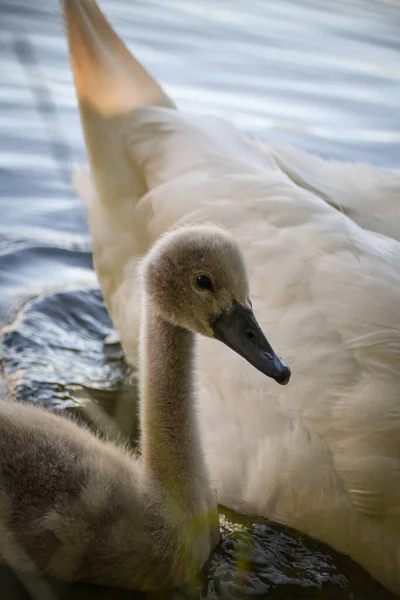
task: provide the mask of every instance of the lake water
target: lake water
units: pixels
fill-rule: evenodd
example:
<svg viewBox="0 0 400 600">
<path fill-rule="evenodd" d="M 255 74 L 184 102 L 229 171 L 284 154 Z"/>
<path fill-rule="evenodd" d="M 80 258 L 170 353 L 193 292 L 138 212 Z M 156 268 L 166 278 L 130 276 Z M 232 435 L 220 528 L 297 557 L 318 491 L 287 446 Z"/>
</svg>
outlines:
<svg viewBox="0 0 400 600">
<path fill-rule="evenodd" d="M 393 0 L 221 0 L 106 0 L 100 5 L 133 51 L 183 109 L 224 115 L 234 119 L 243 130 L 266 140 L 281 140 L 328 157 L 373 163 L 382 167 L 400 168 L 400 2 Z M 4 376 L 0 388 L 7 387 L 18 397 L 35 400 L 73 411 L 87 398 L 99 402 L 113 415 L 116 396 L 131 415 L 133 388 L 119 346 L 104 347 L 103 339 L 112 329 L 98 290 L 92 267 L 91 248 L 83 207 L 69 183 L 74 164 L 86 161 L 63 30 L 56 0 L 0 0 L 0 324 L 6 327 L 1 347 Z M 221 516 L 224 535 L 222 546 L 213 554 L 200 582 L 171 596 L 182 598 L 307 598 L 376 600 L 390 597 L 351 561 L 299 534 L 268 523 L 245 523 L 236 515 Z M 145 596 L 86 586 L 70 586 L 18 575 L 5 568 L 0 569 L 0 589 L 6 600 L 131 599 Z M 237 568 L 237 559 L 245 551 L 247 567 Z M 165 593 L 151 597 L 167 598 Z"/>
</svg>

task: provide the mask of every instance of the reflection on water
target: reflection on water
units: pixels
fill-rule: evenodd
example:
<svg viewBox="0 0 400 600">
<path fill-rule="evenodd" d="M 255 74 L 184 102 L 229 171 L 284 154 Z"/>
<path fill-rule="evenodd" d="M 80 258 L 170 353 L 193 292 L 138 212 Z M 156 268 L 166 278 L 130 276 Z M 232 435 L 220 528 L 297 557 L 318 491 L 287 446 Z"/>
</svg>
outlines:
<svg viewBox="0 0 400 600">
<path fill-rule="evenodd" d="M 134 441 L 137 436 L 136 410 L 131 398 L 136 389 L 118 346 L 104 346 L 103 339 L 112 330 L 99 293 L 90 289 L 96 286 L 83 207 L 69 183 L 73 163 L 84 161 L 85 157 L 71 75 L 56 0 L 0 0 L 0 323 L 12 320 L 23 303 L 26 307 L 4 334 L 1 351 L 8 387 L 18 398 L 51 404 L 55 408 L 78 412 L 87 420 L 112 431 L 115 420 Z M 370 161 L 380 166 L 400 168 L 400 142 L 399 116 L 400 79 L 400 3 L 381 0 L 231 0 L 222 3 L 208 0 L 105 0 L 100 3 L 124 39 L 183 109 L 227 115 L 250 134 L 285 142 L 335 158 Z M 305 537 L 271 524 L 240 524 L 236 515 L 223 518 L 223 543 L 211 558 L 200 584 L 173 597 L 242 598 L 252 596 L 278 598 L 376 599 L 390 597 L 351 561 Z M 34 591 L 29 595 L 9 570 L 0 568 L 0 589 L 7 599 L 132 599 L 143 595 L 52 583 L 37 593 L 38 582 L 29 577 L 23 584 Z M 95 405 L 104 409 L 101 413 L 90 410 Z"/>
<path fill-rule="evenodd" d="M 68 292 L 56 294 L 29 303 L 4 333 L 1 348 L 8 385 L 14 396 L 22 400 L 42 403 L 71 411 L 91 425 L 112 435 L 118 422 L 117 432 L 121 430 L 135 443 L 137 436 L 136 385 L 123 360 L 120 345 L 104 346 L 104 338 L 113 331 L 98 290 L 87 290 L 74 293 Z M 185 598 L 230 599 L 266 596 L 272 600 L 280 598 L 338 599 L 387 600 L 391 597 L 359 567 L 346 558 L 319 543 L 285 527 L 265 522 L 253 522 L 223 509 L 221 513 L 222 543 L 212 555 L 202 574 L 191 585 L 168 596 L 164 591 L 159 598 Z M 86 600 L 99 594 L 97 586 L 66 586 L 58 582 L 52 585 L 58 593 L 60 587 L 75 598 L 79 592 Z M 122 600 L 126 597 L 145 598 L 144 594 L 125 595 L 102 589 L 103 597 L 111 600 Z M 3 576 L 10 577 L 8 570 Z M 0 569 L 0 590 L 2 573 Z"/>
</svg>

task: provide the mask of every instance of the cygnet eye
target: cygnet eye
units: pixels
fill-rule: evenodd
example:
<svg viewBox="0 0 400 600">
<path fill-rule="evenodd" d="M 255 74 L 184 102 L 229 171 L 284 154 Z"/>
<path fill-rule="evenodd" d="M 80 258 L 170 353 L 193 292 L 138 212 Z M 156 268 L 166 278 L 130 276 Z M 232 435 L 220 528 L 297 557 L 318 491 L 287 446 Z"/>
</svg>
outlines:
<svg viewBox="0 0 400 600">
<path fill-rule="evenodd" d="M 213 290 L 213 287 L 211 279 L 208 276 L 204 275 L 198 275 L 196 278 L 196 286 L 203 290 Z"/>
</svg>

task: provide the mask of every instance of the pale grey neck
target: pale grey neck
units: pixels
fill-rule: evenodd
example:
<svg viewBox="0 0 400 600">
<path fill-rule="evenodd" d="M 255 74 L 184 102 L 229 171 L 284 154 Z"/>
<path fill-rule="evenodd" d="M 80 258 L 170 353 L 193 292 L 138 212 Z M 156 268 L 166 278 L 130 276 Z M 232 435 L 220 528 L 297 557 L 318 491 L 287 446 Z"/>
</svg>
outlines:
<svg viewBox="0 0 400 600">
<path fill-rule="evenodd" d="M 175 495 L 190 501 L 190 494 L 199 484 L 206 485 L 204 461 L 198 433 L 194 404 L 195 400 L 195 376 L 193 371 L 195 355 L 195 339 L 191 332 L 172 325 L 155 314 L 148 305 L 142 317 L 140 370 L 141 392 L 141 445 L 145 471 L 168 491 L 169 496 Z"/>
</svg>

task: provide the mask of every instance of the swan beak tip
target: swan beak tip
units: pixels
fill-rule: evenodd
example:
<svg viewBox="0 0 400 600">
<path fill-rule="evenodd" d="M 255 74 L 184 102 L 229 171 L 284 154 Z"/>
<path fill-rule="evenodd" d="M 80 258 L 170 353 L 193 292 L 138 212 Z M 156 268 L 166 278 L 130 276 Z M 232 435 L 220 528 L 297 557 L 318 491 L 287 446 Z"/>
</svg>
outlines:
<svg viewBox="0 0 400 600">
<path fill-rule="evenodd" d="M 289 382 L 291 378 L 291 371 L 284 361 L 278 357 L 281 362 L 282 367 L 280 375 L 279 375 L 275 377 L 275 381 L 281 385 L 287 385 Z"/>
</svg>

